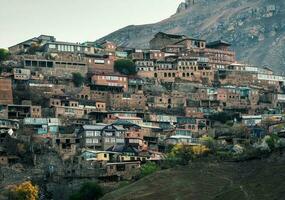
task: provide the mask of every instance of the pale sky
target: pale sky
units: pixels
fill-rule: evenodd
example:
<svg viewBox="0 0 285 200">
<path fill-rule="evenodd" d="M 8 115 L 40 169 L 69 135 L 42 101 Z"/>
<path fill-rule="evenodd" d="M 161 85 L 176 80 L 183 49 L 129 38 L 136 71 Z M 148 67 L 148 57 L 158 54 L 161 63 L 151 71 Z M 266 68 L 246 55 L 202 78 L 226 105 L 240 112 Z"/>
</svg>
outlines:
<svg viewBox="0 0 285 200">
<path fill-rule="evenodd" d="M 136 25 L 157 22 L 169 17 L 176 12 L 177 7 L 182 0 L 0 0 L 0 48 L 6 48 L 23 41 L 43 34 L 56 36 L 57 40 L 63 41 L 76 42 L 93 41 L 112 32 L 128 25 Z"/>
</svg>

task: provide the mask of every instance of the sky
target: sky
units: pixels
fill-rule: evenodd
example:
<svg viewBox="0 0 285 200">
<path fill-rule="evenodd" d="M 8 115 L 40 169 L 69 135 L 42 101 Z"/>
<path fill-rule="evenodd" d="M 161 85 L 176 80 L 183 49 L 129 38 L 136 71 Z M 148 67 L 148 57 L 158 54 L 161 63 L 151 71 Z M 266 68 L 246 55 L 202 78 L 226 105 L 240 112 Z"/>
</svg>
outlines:
<svg viewBox="0 0 285 200">
<path fill-rule="evenodd" d="M 42 34 L 55 36 L 57 40 L 62 41 L 75 42 L 94 41 L 112 32 L 129 25 L 137 25 L 157 22 L 167 18 L 174 14 L 179 4 L 183 0 L 0 0 L 0 48 L 6 48 L 31 38 Z"/>
</svg>

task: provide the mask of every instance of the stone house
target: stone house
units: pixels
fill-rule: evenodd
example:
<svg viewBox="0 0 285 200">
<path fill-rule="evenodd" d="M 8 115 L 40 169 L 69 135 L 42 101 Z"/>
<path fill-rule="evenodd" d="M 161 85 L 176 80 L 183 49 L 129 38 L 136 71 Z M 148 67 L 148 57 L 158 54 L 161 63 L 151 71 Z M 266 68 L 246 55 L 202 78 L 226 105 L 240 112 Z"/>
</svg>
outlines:
<svg viewBox="0 0 285 200">
<path fill-rule="evenodd" d="M 13 104 L 13 100 L 12 87 L 12 83 L 11 79 L 3 78 L 0 77 L 0 104 Z"/>
<path fill-rule="evenodd" d="M 193 133 L 204 133 L 208 130 L 210 123 L 207 119 L 203 118 L 199 118 L 185 117 L 177 117 L 177 121 L 176 128 L 180 129 L 181 130 L 188 130 L 192 132 Z"/>
<path fill-rule="evenodd" d="M 105 51 L 109 52 L 113 52 L 117 49 L 117 45 L 113 42 L 107 41 L 103 41 L 103 42 L 99 44 Z"/>
<path fill-rule="evenodd" d="M 123 128 L 116 126 L 112 125 L 108 125 L 99 124 L 95 125 L 83 125 L 79 132 L 79 137 L 81 141 L 81 147 L 85 147 L 96 150 L 105 150 L 112 146 L 113 145 L 120 144 L 124 144 L 124 135 L 126 130 Z"/>
<path fill-rule="evenodd" d="M 66 160 L 76 155 L 77 151 L 77 147 L 78 148 L 80 144 L 80 140 L 73 134 L 59 134 L 54 140 L 54 147 L 59 154 L 62 158 L 64 160 Z"/>
<path fill-rule="evenodd" d="M 13 71 L 14 79 L 17 80 L 29 80 L 31 77 L 31 71 L 28 69 L 18 68 L 14 68 Z"/>
<path fill-rule="evenodd" d="M 115 94 L 110 93 L 109 96 L 109 105 L 112 110 L 141 110 L 141 111 L 146 109 L 146 98 L 144 94 L 141 92 L 137 92 L 139 93 L 119 93 Z"/>
<path fill-rule="evenodd" d="M 128 77 L 123 75 L 111 74 L 96 74 L 92 76 L 91 80 L 93 84 L 97 85 L 112 86 L 116 86 L 123 87 L 123 91 L 126 92 L 128 91 Z"/>
<path fill-rule="evenodd" d="M 150 49 L 157 50 L 159 50 L 163 48 L 168 45 L 171 45 L 182 40 L 187 38 L 186 36 L 182 35 L 177 35 L 169 34 L 161 32 L 160 32 L 156 34 L 155 34 L 154 38 L 150 40 L 149 45 L 150 45 Z"/>
<path fill-rule="evenodd" d="M 184 94 L 180 93 L 173 93 L 169 94 L 165 93 L 160 94 L 162 95 L 156 96 L 148 96 L 147 103 L 148 107 L 151 108 L 161 108 L 166 109 L 177 108 L 181 108 L 185 105 L 186 101 L 186 98 Z"/>
<path fill-rule="evenodd" d="M 88 67 L 88 72 L 89 74 L 100 73 L 114 73 L 114 65 L 115 57 L 111 55 L 102 55 L 93 54 L 89 55 L 86 55 L 85 58 L 85 62 L 87 63 Z"/>
<path fill-rule="evenodd" d="M 41 118 L 42 114 L 41 110 L 41 106 L 23 105 L 19 105 L 11 104 L 9 105 L 8 106 L 8 118 L 11 119 L 23 119 L 28 117 L 37 118 Z"/>
<path fill-rule="evenodd" d="M 57 118 L 24 118 L 23 123 L 25 127 L 30 127 L 32 131 L 35 135 L 44 135 L 49 134 L 54 135 L 58 133 L 60 124 L 61 124 L 60 120 Z"/>
<path fill-rule="evenodd" d="M 51 59 L 46 59 L 46 57 L 37 55 L 25 55 L 21 56 L 21 61 L 25 69 L 29 69 L 33 72 L 39 72 L 45 76 L 55 76 L 59 78 L 70 78 L 72 73 L 79 73 L 84 76 L 88 73 L 88 68 L 87 64 L 83 58 L 79 56 L 71 54 L 66 54 L 68 55 L 62 54 L 64 55 L 58 55 L 55 57 Z"/>
</svg>

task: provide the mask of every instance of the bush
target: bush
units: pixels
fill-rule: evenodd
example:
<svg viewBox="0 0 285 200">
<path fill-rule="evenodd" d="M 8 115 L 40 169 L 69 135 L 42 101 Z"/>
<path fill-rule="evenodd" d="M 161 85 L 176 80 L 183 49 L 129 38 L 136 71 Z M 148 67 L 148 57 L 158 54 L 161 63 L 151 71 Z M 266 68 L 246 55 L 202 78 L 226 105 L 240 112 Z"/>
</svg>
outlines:
<svg viewBox="0 0 285 200">
<path fill-rule="evenodd" d="M 78 87 L 82 86 L 82 85 L 84 81 L 84 77 L 79 73 L 73 73 L 72 75 L 72 79 L 75 86 Z"/>
<path fill-rule="evenodd" d="M 34 200 L 38 199 L 39 190 L 37 186 L 35 186 L 29 181 L 25 182 L 24 182 L 14 188 L 13 187 L 11 191 L 12 195 L 12 199 L 17 200 Z"/>
<path fill-rule="evenodd" d="M 147 163 L 141 166 L 141 177 L 144 177 L 153 173 L 159 170 L 160 169 L 158 165 L 152 162 L 147 162 Z"/>
<path fill-rule="evenodd" d="M 211 152 L 214 152 L 216 148 L 216 143 L 214 139 L 212 137 L 208 136 L 203 136 L 201 139 L 202 144 L 206 146 Z"/>
<path fill-rule="evenodd" d="M 226 160 L 231 159 L 233 158 L 233 154 L 231 152 L 227 151 L 218 151 L 216 152 L 217 158 L 218 158 L 222 160 Z"/>
<path fill-rule="evenodd" d="M 91 182 L 86 182 L 88 183 L 84 183 L 78 192 L 73 194 L 70 198 L 70 200 L 95 200 L 101 198 L 103 195 L 103 191 L 101 187 L 97 183 Z"/>
<path fill-rule="evenodd" d="M 120 74 L 129 75 L 135 75 L 136 73 L 136 69 L 135 65 L 133 61 L 128 59 L 118 59 L 120 60 L 116 60 L 114 64 L 114 68 L 116 71 L 122 73 Z"/>
<path fill-rule="evenodd" d="M 9 51 L 5 49 L 1 48 L 0 49 L 0 62 L 7 60 L 9 56 Z"/>
<path fill-rule="evenodd" d="M 176 161 L 178 165 L 179 164 L 182 165 L 186 165 L 188 164 L 191 159 L 192 161 L 193 155 L 194 157 L 193 152 L 191 146 L 178 144 L 174 146 L 171 151 L 168 155 L 168 158 Z"/>
<path fill-rule="evenodd" d="M 264 140 L 267 144 L 269 146 L 270 150 L 273 150 L 280 147 L 280 137 L 279 139 L 278 135 L 274 134 L 266 136 L 265 136 Z"/>
</svg>

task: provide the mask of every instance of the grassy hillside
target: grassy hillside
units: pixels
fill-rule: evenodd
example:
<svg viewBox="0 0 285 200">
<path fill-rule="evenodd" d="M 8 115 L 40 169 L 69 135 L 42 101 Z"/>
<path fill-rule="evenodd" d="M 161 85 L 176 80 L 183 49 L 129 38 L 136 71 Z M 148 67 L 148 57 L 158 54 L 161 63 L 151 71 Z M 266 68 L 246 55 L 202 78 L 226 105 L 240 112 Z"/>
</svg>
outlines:
<svg viewBox="0 0 285 200">
<path fill-rule="evenodd" d="M 284 156 L 276 155 L 268 159 L 251 161 L 238 163 L 220 162 L 208 162 L 202 161 L 193 163 L 189 166 L 161 171 L 152 175 L 146 177 L 132 184 L 110 193 L 106 194 L 103 199 L 106 200 L 132 200 L 130 199 L 139 200 L 155 199 L 172 200 L 174 199 L 179 200 L 187 200 L 191 199 L 200 200 L 206 200 L 210 199 L 221 200 L 241 200 L 245 199 L 260 200 L 280 200 L 285 199 L 285 186 L 284 182 L 285 178 L 285 161 Z"/>
</svg>

